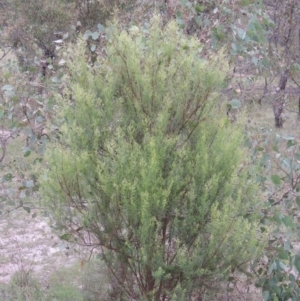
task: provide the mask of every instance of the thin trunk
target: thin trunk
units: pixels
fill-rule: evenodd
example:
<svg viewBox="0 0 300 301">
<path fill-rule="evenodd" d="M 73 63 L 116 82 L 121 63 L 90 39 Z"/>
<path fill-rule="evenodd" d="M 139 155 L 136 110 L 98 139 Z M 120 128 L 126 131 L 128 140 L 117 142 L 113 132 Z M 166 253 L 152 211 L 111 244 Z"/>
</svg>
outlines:
<svg viewBox="0 0 300 301">
<path fill-rule="evenodd" d="M 147 298 L 154 292 L 155 282 L 155 280 L 152 273 L 153 272 L 151 267 L 147 266 L 145 269 L 145 285 L 146 283 L 145 291 Z"/>
<path fill-rule="evenodd" d="M 286 68 L 282 74 L 281 72 L 281 74 L 278 87 L 277 90 L 278 93 L 282 94 L 279 98 L 279 100 L 275 101 L 273 104 L 273 110 L 275 121 L 275 126 L 278 128 L 282 128 L 283 126 L 283 120 L 282 115 L 284 107 L 284 97 L 283 95 L 286 88 L 287 83 L 289 74 L 289 70 L 287 69 Z"/>
<path fill-rule="evenodd" d="M 0 158 L 0 164 L 2 162 L 5 156 L 6 152 L 6 142 L 5 141 L 1 143 L 2 145 L 2 154 Z"/>
<path fill-rule="evenodd" d="M 287 69 L 286 68 L 282 74 L 281 72 L 279 83 L 277 90 L 282 91 L 284 91 L 286 87 L 288 79 L 289 74 L 289 70 Z"/>
<path fill-rule="evenodd" d="M 282 128 L 283 126 L 283 120 L 282 116 L 283 110 L 283 103 L 280 101 L 273 103 L 273 109 L 275 121 L 275 126 L 278 128 Z"/>
</svg>

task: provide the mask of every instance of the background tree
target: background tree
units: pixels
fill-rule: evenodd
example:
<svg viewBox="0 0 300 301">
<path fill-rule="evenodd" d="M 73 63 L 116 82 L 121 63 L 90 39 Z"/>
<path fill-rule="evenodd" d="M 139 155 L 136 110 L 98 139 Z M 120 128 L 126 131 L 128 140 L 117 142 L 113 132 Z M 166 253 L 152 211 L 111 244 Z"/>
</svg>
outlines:
<svg viewBox="0 0 300 301">
<path fill-rule="evenodd" d="M 55 55 L 55 44 L 52 42 L 58 38 L 55 34 L 62 34 L 68 32 L 75 12 L 74 8 L 69 4 L 62 1 L 29 1 L 25 2 L 16 0 L 9 1 L 12 8 L 12 13 L 13 17 L 7 21 L 6 32 L 7 40 L 14 49 L 19 61 L 20 65 L 28 68 L 34 64 L 34 56 L 45 59 L 49 58 L 53 59 Z"/>
<path fill-rule="evenodd" d="M 183 300 L 213 292 L 230 272 L 245 265 L 258 254 L 261 245 L 257 230 L 260 203 L 256 189 L 244 168 L 247 164 L 246 153 L 241 146 L 243 139 L 240 129 L 221 117 L 216 101 L 219 97 L 217 92 L 222 86 L 227 70 L 222 54 L 206 60 L 199 57 L 199 43 L 193 38 L 186 38 L 172 21 L 162 30 L 160 18 L 156 17 L 144 31 L 135 26 L 126 31 L 115 29 L 110 32 L 110 42 L 107 48 L 107 57 L 90 69 L 84 60 L 85 46 L 82 40 L 73 51 L 73 61 L 69 83 L 72 100 L 68 97 L 60 99 L 57 120 L 61 133 L 58 140 L 50 143 L 46 157 L 49 166 L 41 180 L 44 201 L 63 234 L 63 238 L 97 248 L 103 260 L 110 270 L 113 287 L 111 298 L 143 300 Z"/>
<path fill-rule="evenodd" d="M 277 90 L 278 94 L 276 98 L 273 101 L 275 124 L 278 128 L 283 127 L 283 123 L 282 114 L 284 106 L 292 106 L 287 102 L 288 98 L 285 91 L 289 79 L 299 87 L 298 79 L 299 73 L 300 43 L 300 20 L 299 16 L 300 8 L 300 3 L 297 1 L 290 0 L 288 1 L 265 1 L 265 8 L 273 23 L 273 25 L 268 28 L 269 48 L 268 52 L 270 61 L 271 72 L 277 74 L 279 78 Z"/>
</svg>

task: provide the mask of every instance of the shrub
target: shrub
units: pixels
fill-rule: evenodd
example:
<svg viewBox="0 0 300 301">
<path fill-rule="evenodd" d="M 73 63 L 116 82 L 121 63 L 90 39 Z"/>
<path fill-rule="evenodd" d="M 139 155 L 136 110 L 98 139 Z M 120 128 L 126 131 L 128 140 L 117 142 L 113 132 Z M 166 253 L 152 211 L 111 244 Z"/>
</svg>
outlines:
<svg viewBox="0 0 300 301">
<path fill-rule="evenodd" d="M 221 53 L 205 61 L 199 54 L 200 44 L 195 39 L 185 37 L 173 21 L 162 29 L 160 18 L 154 17 L 149 28 L 142 30 L 135 26 L 126 31 L 115 25 L 111 27 L 106 58 L 91 68 L 85 62 L 85 48 L 83 40 L 73 50 L 73 63 L 70 67 L 69 90 L 66 97 L 59 99 L 56 122 L 61 131 L 58 139 L 50 143 L 46 156 L 49 166 L 41 180 L 44 202 L 63 233 L 62 238 L 100 249 L 102 259 L 110 271 L 112 291 L 111 298 L 115 300 L 185 300 L 193 295 L 204 295 L 206 291 L 217 289 L 229 273 L 245 265 L 258 254 L 261 244 L 257 232 L 257 226 L 260 206 L 256 188 L 247 174 L 247 153 L 241 146 L 243 139 L 240 127 L 231 125 L 221 113 L 218 90 L 222 87 L 227 68 Z"/>
<path fill-rule="evenodd" d="M 43 294 L 42 289 L 40 285 L 37 280 L 33 276 L 32 271 L 28 271 L 20 270 L 15 273 L 12 278 L 8 284 L 1 284 L 0 291 L 0 297 L 2 301 L 36 301 L 43 300 Z"/>
<path fill-rule="evenodd" d="M 34 65 L 34 56 L 40 56 L 41 51 L 46 58 L 55 56 L 55 46 L 53 41 L 58 39 L 54 33 L 62 32 L 64 33 L 68 31 L 73 19 L 74 9 L 71 4 L 66 4 L 59 0 L 43 1 L 45 0 L 30 0 L 26 1 L 18 0 L 12 0 L 11 3 L 14 16 L 9 19 L 6 35 L 9 42 L 16 51 L 19 63 L 22 66 L 27 66 Z"/>
</svg>

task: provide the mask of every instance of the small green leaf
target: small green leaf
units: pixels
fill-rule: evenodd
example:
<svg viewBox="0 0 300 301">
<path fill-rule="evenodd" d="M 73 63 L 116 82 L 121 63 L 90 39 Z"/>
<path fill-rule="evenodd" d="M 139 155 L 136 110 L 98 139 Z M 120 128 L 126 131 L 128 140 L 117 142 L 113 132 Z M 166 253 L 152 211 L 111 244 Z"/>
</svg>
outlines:
<svg viewBox="0 0 300 301">
<path fill-rule="evenodd" d="M 28 150 L 24 153 L 24 157 L 26 157 L 30 156 L 31 152 L 32 151 Z"/>
<path fill-rule="evenodd" d="M 282 251 L 278 253 L 278 258 L 284 260 L 288 260 L 289 258 L 289 253 Z"/>
<path fill-rule="evenodd" d="M 258 61 L 257 57 L 253 56 L 255 57 L 252 57 L 252 62 L 253 62 L 256 67 L 258 63 Z"/>
<path fill-rule="evenodd" d="M 11 173 L 7 173 L 9 174 L 5 174 L 2 178 L 3 183 L 4 182 L 8 182 L 12 180 L 12 176 L 13 177 Z"/>
<path fill-rule="evenodd" d="M 62 235 L 61 234 L 60 239 L 67 241 L 70 241 L 72 239 L 72 235 L 68 233 L 66 233 Z"/>
<path fill-rule="evenodd" d="M 25 182 L 25 186 L 28 188 L 34 187 L 34 183 L 33 180 L 30 180 Z"/>
<path fill-rule="evenodd" d="M 31 208 L 29 207 L 23 207 L 24 210 L 29 214 L 30 214 Z"/>
<path fill-rule="evenodd" d="M 33 164 L 36 164 L 42 162 L 42 158 L 35 158 L 35 161 L 34 159 Z"/>
<path fill-rule="evenodd" d="M 177 18 L 176 21 L 180 28 L 184 28 L 185 24 L 184 20 L 180 18 Z"/>
<path fill-rule="evenodd" d="M 53 83 L 57 83 L 58 80 L 56 76 L 54 77 L 51 78 L 51 79 Z"/>
<path fill-rule="evenodd" d="M 232 99 L 229 103 L 233 109 L 237 109 L 241 107 L 241 101 L 237 99 Z"/>
<path fill-rule="evenodd" d="M 23 191 L 22 191 L 19 196 L 21 199 L 27 198 L 26 197 L 26 193 Z"/>
<path fill-rule="evenodd" d="M 294 265 L 299 273 L 300 273 L 300 256 L 299 255 L 295 255 L 294 261 Z"/>
<path fill-rule="evenodd" d="M 260 227 L 261 232 L 264 233 L 267 229 L 264 227 Z"/>
<path fill-rule="evenodd" d="M 271 206 L 275 201 L 274 199 L 269 199 L 268 201 Z"/>
<path fill-rule="evenodd" d="M 300 164 L 300 154 L 296 153 L 295 152 L 294 156 L 297 161 L 299 161 Z"/>
<path fill-rule="evenodd" d="M 34 62 L 36 65 L 40 65 L 41 63 L 39 58 L 35 56 L 34 58 Z"/>
<path fill-rule="evenodd" d="M 244 40 L 246 36 L 246 32 L 242 29 L 239 28 L 237 31 L 238 35 L 240 39 Z"/>
<path fill-rule="evenodd" d="M 93 53 L 96 49 L 96 45 L 92 45 L 90 49 Z"/>
<path fill-rule="evenodd" d="M 97 40 L 99 36 L 99 32 L 93 32 L 92 37 L 93 40 Z"/>
<path fill-rule="evenodd" d="M 287 148 L 289 148 L 295 145 L 296 145 L 295 141 L 291 140 L 288 140 L 287 144 Z"/>
<path fill-rule="evenodd" d="M 292 165 L 292 163 L 290 159 L 286 158 L 281 162 L 282 167 L 288 169 L 290 172 Z"/>
<path fill-rule="evenodd" d="M 105 28 L 102 24 L 99 23 L 97 26 L 99 31 L 102 32 L 104 32 Z"/>
<path fill-rule="evenodd" d="M 181 19 L 182 18 L 182 14 L 180 10 L 177 10 L 176 13 L 176 17 Z"/>
<path fill-rule="evenodd" d="M 15 94 L 13 90 L 6 90 L 4 93 L 4 95 L 8 97 L 12 97 L 16 95 Z"/>
<path fill-rule="evenodd" d="M 204 11 L 205 9 L 206 8 L 202 5 L 197 4 L 195 7 L 195 11 L 198 13 L 200 13 Z"/>
<path fill-rule="evenodd" d="M 270 274 L 275 270 L 277 270 L 277 265 L 275 261 L 270 265 L 268 272 Z"/>
<path fill-rule="evenodd" d="M 268 291 L 264 291 L 263 294 L 263 299 L 264 301 L 268 301 L 270 296 L 270 292 Z"/>
<path fill-rule="evenodd" d="M 285 241 L 284 244 L 284 250 L 286 251 L 290 251 L 291 247 L 291 245 L 290 241 Z"/>
<path fill-rule="evenodd" d="M 89 37 L 92 36 L 93 33 L 89 30 L 88 30 L 84 33 L 83 38 L 86 40 L 88 40 Z"/>
<path fill-rule="evenodd" d="M 14 87 L 13 86 L 8 84 L 8 85 L 3 86 L 1 89 L 3 91 L 13 91 L 14 89 Z"/>
<path fill-rule="evenodd" d="M 294 283 L 296 282 L 295 276 L 291 273 L 289 275 L 289 280 Z"/>
<path fill-rule="evenodd" d="M 39 116 L 36 118 L 37 122 L 42 123 L 44 119 L 43 118 L 42 116 Z"/>
<path fill-rule="evenodd" d="M 279 186 L 281 183 L 281 178 L 277 175 L 272 175 L 271 177 L 271 181 L 272 181 L 274 185 Z"/>
<path fill-rule="evenodd" d="M 284 216 L 282 219 L 282 222 L 286 225 L 284 226 L 289 227 L 293 229 L 296 229 L 296 226 L 292 219 L 288 216 Z"/>
<path fill-rule="evenodd" d="M 283 139 L 288 140 L 295 140 L 295 137 L 291 136 L 284 136 Z"/>
<path fill-rule="evenodd" d="M 24 157 L 28 157 L 30 155 L 31 151 L 30 147 L 25 147 L 23 150 Z"/>
<path fill-rule="evenodd" d="M 267 178 L 260 175 L 259 174 L 256 178 L 256 182 L 259 183 L 264 183 L 267 179 Z"/>
</svg>

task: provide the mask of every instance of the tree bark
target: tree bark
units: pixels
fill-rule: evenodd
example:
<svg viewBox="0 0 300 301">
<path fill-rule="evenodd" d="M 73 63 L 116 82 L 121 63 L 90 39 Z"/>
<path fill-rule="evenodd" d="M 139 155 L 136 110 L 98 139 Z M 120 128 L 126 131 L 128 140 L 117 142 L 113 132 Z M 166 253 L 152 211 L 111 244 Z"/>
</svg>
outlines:
<svg viewBox="0 0 300 301">
<path fill-rule="evenodd" d="M 281 73 L 279 83 L 277 90 L 282 91 L 284 91 L 286 87 L 288 79 L 289 71 L 288 69 L 285 69 L 284 72 Z"/>
<path fill-rule="evenodd" d="M 275 121 L 275 126 L 278 128 L 283 128 L 283 120 L 282 116 L 283 110 L 283 104 L 280 100 L 279 102 L 275 102 L 273 105 L 273 109 Z"/>
<path fill-rule="evenodd" d="M 275 126 L 278 128 L 282 128 L 283 126 L 283 120 L 282 115 L 284 107 L 284 95 L 283 95 L 286 88 L 287 83 L 288 79 L 289 71 L 290 70 L 286 69 L 281 73 L 280 77 L 279 84 L 277 88 L 277 92 L 278 94 L 282 94 L 279 98 L 279 100 L 275 101 L 273 104 L 273 110 L 275 121 Z"/>
</svg>

